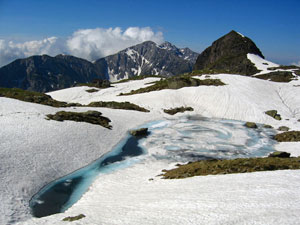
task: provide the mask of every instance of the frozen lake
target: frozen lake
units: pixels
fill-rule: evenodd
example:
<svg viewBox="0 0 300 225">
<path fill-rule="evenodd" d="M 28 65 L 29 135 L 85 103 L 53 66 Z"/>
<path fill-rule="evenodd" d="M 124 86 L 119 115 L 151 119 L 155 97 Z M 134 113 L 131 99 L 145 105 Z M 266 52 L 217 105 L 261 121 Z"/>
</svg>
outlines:
<svg viewBox="0 0 300 225">
<path fill-rule="evenodd" d="M 222 159 L 246 157 L 255 157 L 264 156 L 273 151 L 274 142 L 270 137 L 276 133 L 273 129 L 267 129 L 258 124 L 258 128 L 254 129 L 246 128 L 243 121 L 228 120 L 213 118 L 206 118 L 198 116 L 190 116 L 173 119 L 167 119 L 146 124 L 140 127 L 148 127 L 149 131 L 149 135 L 145 138 L 137 138 L 129 135 L 124 139 L 109 153 L 103 156 L 91 164 L 68 175 L 50 183 L 43 188 L 31 199 L 30 204 L 33 216 L 41 217 L 65 211 L 77 201 L 78 201 L 95 179 L 102 174 L 111 172 L 140 162 L 150 157 L 156 160 L 166 160 L 170 162 L 174 162 L 187 163 L 185 162 L 207 159 Z"/>
</svg>

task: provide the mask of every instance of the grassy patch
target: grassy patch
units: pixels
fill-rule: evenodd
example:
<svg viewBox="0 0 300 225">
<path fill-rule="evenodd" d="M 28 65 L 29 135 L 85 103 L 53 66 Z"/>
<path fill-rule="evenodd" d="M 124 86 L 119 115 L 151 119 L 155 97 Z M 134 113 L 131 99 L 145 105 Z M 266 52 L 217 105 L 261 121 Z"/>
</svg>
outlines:
<svg viewBox="0 0 300 225">
<path fill-rule="evenodd" d="M 281 134 L 276 134 L 274 137 L 275 140 L 279 142 L 299 142 L 300 140 L 300 131 L 286 131 L 288 132 L 279 133 Z"/>
<path fill-rule="evenodd" d="M 80 104 L 74 103 L 69 103 L 57 101 L 51 98 L 52 97 L 43 93 L 28 91 L 16 88 L 0 88 L 0 96 L 10 98 L 17 99 L 22 101 L 40 104 L 56 107 L 64 107 L 77 106 L 81 106 Z"/>
<path fill-rule="evenodd" d="M 94 79 L 91 83 L 80 83 L 75 85 L 78 86 L 85 86 L 99 88 L 107 88 L 111 87 L 111 83 L 107 80 Z"/>
<path fill-rule="evenodd" d="M 108 123 L 112 121 L 111 120 L 105 117 L 103 117 L 101 112 L 96 111 L 78 112 L 72 112 L 60 111 L 55 114 L 48 114 L 47 117 L 49 119 L 59 121 L 69 120 L 79 122 L 85 122 L 93 124 L 100 125 L 106 128 L 110 129 L 113 127 Z"/>
<path fill-rule="evenodd" d="M 164 109 L 164 112 L 171 115 L 175 115 L 177 113 L 182 112 L 180 113 L 187 111 L 193 111 L 195 110 L 191 107 L 176 107 L 178 108 Z"/>
<path fill-rule="evenodd" d="M 276 72 L 272 72 L 265 74 L 255 76 L 255 78 L 263 79 L 266 80 L 270 80 L 276 82 L 289 82 L 295 78 L 292 73 L 293 72 L 277 71 Z"/>
<path fill-rule="evenodd" d="M 138 80 L 142 80 L 146 78 L 162 78 L 162 76 L 154 75 L 141 75 L 139 76 L 134 76 L 130 78 L 126 79 L 123 79 L 119 81 L 115 82 L 113 82 L 113 84 L 124 83 L 129 81 Z"/>
<path fill-rule="evenodd" d="M 87 217 L 83 214 L 79 214 L 79 215 L 71 217 L 67 217 L 62 220 L 65 221 L 69 221 L 70 222 L 82 219 L 82 218 Z"/>
<path fill-rule="evenodd" d="M 190 76 L 176 76 L 169 78 L 159 80 L 161 81 L 156 81 L 153 85 L 143 88 L 141 88 L 137 90 L 132 90 L 131 92 L 127 93 L 122 93 L 119 95 L 130 95 L 144 93 L 166 89 L 179 89 L 185 87 L 192 87 L 204 85 L 205 86 L 220 86 L 225 85 L 221 80 L 217 79 L 207 79 L 203 80 L 195 79 Z"/>
<path fill-rule="evenodd" d="M 129 102 L 120 102 L 110 101 L 106 102 L 100 101 L 98 102 L 92 102 L 86 106 L 91 107 L 103 107 L 115 109 L 133 110 L 144 112 L 148 112 L 150 111 L 144 108 Z"/>
<path fill-rule="evenodd" d="M 193 76 L 201 75 L 206 74 L 231 74 L 230 70 L 226 70 L 214 69 L 204 69 L 202 70 L 195 70 L 190 73 L 189 74 Z"/>
<path fill-rule="evenodd" d="M 295 69 L 299 69 L 299 67 L 294 65 L 290 65 L 286 66 L 284 65 L 282 65 L 278 67 L 271 67 L 267 69 L 270 70 L 274 70 L 281 69 L 286 70 Z"/>
<path fill-rule="evenodd" d="M 229 160 L 204 160 L 190 163 L 183 165 L 179 165 L 179 167 L 174 169 L 168 170 L 163 170 L 163 178 L 170 179 L 183 178 L 195 176 L 213 175 L 220 174 L 243 173 L 249 172 L 264 171 L 268 171 L 290 169 L 300 169 L 300 157 L 294 158 L 286 158 L 269 157 L 265 158 L 241 158 Z"/>
</svg>

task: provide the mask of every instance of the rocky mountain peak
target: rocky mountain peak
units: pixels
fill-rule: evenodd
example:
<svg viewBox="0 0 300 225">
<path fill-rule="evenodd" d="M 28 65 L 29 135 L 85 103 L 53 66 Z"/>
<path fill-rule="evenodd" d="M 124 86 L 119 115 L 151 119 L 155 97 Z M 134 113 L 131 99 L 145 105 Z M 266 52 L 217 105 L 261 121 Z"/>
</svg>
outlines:
<svg viewBox="0 0 300 225">
<path fill-rule="evenodd" d="M 163 44 L 159 45 L 151 41 L 147 41 L 142 43 L 125 49 L 121 51 L 116 54 L 108 56 L 102 59 L 97 60 L 95 63 L 97 66 L 100 62 L 103 64 L 105 60 L 107 67 L 107 73 L 111 81 L 129 78 L 134 76 L 145 75 L 156 75 L 171 76 L 191 71 L 198 54 L 190 50 L 188 51 L 184 50 L 182 51 L 174 45 L 168 42 L 164 42 Z"/>
<path fill-rule="evenodd" d="M 194 70 L 201 70 L 205 69 L 220 70 L 225 71 L 229 73 L 235 73 L 247 75 L 251 75 L 258 72 L 257 68 L 247 58 L 247 54 L 250 53 L 260 56 L 261 58 L 265 58 L 261 52 L 254 42 L 249 38 L 233 30 L 217 40 L 213 42 L 211 46 L 204 50 L 198 57 L 194 66 Z"/>
</svg>

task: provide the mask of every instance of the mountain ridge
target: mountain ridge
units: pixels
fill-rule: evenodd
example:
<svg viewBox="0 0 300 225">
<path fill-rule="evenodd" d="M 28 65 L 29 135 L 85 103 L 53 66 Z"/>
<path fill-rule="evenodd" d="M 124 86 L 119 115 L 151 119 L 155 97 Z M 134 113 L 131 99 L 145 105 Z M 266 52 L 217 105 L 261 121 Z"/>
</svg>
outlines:
<svg viewBox="0 0 300 225">
<path fill-rule="evenodd" d="M 36 55 L 21 59 L 17 59 L 11 63 L 0 68 L 0 87 L 17 88 L 34 91 L 45 92 L 71 87 L 79 83 L 88 83 L 95 79 L 110 80 L 114 81 L 135 76 L 144 75 L 155 75 L 159 74 L 165 76 L 171 76 L 191 71 L 195 60 L 198 54 L 187 48 L 181 50 L 169 42 L 160 46 L 150 40 L 142 43 L 125 49 L 115 54 L 101 58 L 93 62 L 84 59 L 69 55 L 60 54 L 54 57 L 47 55 Z M 167 46 L 172 46 L 172 49 L 162 49 Z"/>
</svg>

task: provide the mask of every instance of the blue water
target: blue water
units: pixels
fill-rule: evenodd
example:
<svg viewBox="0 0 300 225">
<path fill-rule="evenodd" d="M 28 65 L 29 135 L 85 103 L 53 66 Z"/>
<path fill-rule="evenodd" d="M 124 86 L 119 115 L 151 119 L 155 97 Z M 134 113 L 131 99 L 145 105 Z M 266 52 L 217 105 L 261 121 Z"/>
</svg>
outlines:
<svg viewBox="0 0 300 225">
<path fill-rule="evenodd" d="M 149 157 L 159 160 L 167 160 L 170 162 L 186 162 L 207 159 L 216 159 L 265 156 L 270 152 L 274 151 L 274 142 L 270 137 L 275 134 L 275 130 L 263 128 L 262 125 L 258 125 L 258 129 L 250 129 L 245 127 L 242 121 L 215 119 L 194 116 L 192 117 L 183 117 L 179 119 L 169 120 L 154 121 L 143 126 L 149 129 L 149 135 L 145 138 L 137 138 L 129 135 L 117 145 L 114 149 L 91 164 L 68 175 L 50 183 L 43 188 L 31 199 L 30 204 L 33 216 L 41 217 L 65 211 L 76 202 L 80 199 L 97 176 L 121 169 L 138 162 L 137 156 L 144 154 L 144 161 Z"/>
</svg>

